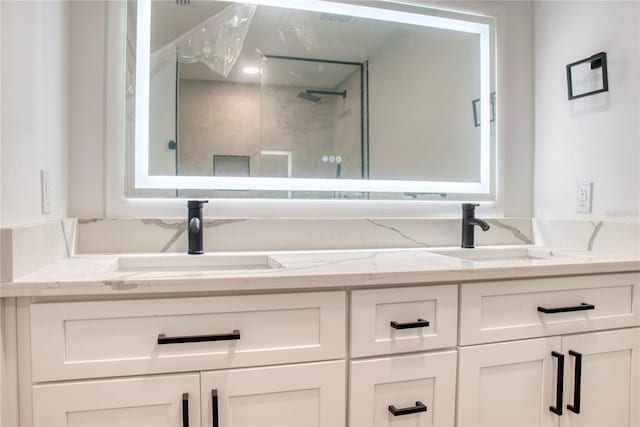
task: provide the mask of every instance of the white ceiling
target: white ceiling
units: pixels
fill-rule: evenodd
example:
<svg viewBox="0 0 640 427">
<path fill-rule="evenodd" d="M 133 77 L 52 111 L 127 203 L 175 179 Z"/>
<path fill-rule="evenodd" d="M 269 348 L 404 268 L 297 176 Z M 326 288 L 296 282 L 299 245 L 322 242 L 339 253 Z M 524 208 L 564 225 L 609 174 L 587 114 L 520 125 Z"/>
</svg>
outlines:
<svg viewBox="0 0 640 427">
<path fill-rule="evenodd" d="M 180 78 L 189 79 L 278 84 L 315 88 L 334 88 L 347 78 L 356 68 L 349 66 L 311 62 L 272 60 L 264 60 L 262 54 L 356 62 L 366 61 L 370 55 L 390 40 L 399 36 L 407 30 L 408 25 L 359 18 L 338 16 L 283 8 L 259 6 L 251 22 L 242 51 L 234 67 L 226 78 L 212 71 L 204 64 L 180 64 Z M 182 35 L 195 28 L 232 3 L 207 0 L 192 0 L 189 6 L 176 5 L 175 0 L 160 0 L 152 2 L 152 52 L 160 50 Z M 241 70 L 249 65 L 264 69 L 262 75 L 248 75 Z"/>
</svg>

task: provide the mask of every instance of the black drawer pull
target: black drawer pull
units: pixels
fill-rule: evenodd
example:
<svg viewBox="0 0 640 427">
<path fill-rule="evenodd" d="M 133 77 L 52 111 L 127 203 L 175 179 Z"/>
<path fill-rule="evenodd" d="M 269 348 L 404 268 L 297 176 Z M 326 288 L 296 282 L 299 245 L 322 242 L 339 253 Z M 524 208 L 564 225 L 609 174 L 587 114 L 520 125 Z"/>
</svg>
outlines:
<svg viewBox="0 0 640 427">
<path fill-rule="evenodd" d="M 595 309 L 595 305 L 585 303 L 581 303 L 581 305 L 577 306 L 566 307 L 554 308 L 546 308 L 538 306 L 537 311 L 545 314 L 549 314 L 569 312 L 580 311 L 593 310 Z"/>
<path fill-rule="evenodd" d="M 400 323 L 393 321 L 390 322 L 390 326 L 395 329 L 407 329 L 414 328 L 429 327 L 430 323 L 427 321 L 423 319 L 417 319 L 417 322 Z"/>
<path fill-rule="evenodd" d="M 212 427 L 219 427 L 218 401 L 218 398 L 217 389 L 213 389 L 211 390 L 212 402 Z"/>
<path fill-rule="evenodd" d="M 580 414 L 581 396 L 581 382 L 582 354 L 574 351 L 570 350 L 568 354 L 576 358 L 575 362 L 574 377 L 574 390 L 573 405 L 567 405 L 567 409 L 577 414 Z"/>
<path fill-rule="evenodd" d="M 182 413 L 183 427 L 189 427 L 189 407 L 188 403 L 189 395 L 188 393 L 183 393 L 182 396 Z"/>
<path fill-rule="evenodd" d="M 563 412 L 562 403 L 563 405 L 563 392 L 564 370 L 564 355 L 558 352 L 552 351 L 552 356 L 558 358 L 557 373 L 556 396 L 556 406 L 550 406 L 550 411 L 558 416 L 562 416 Z"/>
<path fill-rule="evenodd" d="M 206 335 L 193 336 L 189 336 L 167 337 L 163 334 L 158 335 L 157 342 L 159 344 L 178 344 L 183 343 L 206 342 L 217 341 L 240 340 L 240 331 L 235 329 L 232 333 L 228 334 Z"/>
<path fill-rule="evenodd" d="M 393 405 L 388 405 L 388 409 L 391 414 L 395 416 L 400 416 L 417 413 L 427 412 L 427 407 L 421 401 L 416 401 L 415 406 L 413 407 L 402 408 L 398 409 Z"/>
</svg>

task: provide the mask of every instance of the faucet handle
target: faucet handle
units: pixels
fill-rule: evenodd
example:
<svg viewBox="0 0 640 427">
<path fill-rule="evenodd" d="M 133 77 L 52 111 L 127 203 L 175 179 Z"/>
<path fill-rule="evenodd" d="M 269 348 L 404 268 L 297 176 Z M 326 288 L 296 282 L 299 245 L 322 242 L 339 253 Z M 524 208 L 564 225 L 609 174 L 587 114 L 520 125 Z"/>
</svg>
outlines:
<svg viewBox="0 0 640 427">
<path fill-rule="evenodd" d="M 201 222 L 199 218 L 195 217 L 193 217 L 189 222 L 188 226 L 189 228 L 189 232 L 192 234 L 196 234 L 200 232 L 201 228 Z"/>
<path fill-rule="evenodd" d="M 463 203 L 462 205 L 462 209 L 465 210 L 473 210 L 477 207 L 481 205 L 477 203 Z"/>
<path fill-rule="evenodd" d="M 209 203 L 209 200 L 189 200 L 188 203 L 188 208 L 191 209 L 195 209 L 202 208 L 202 205 L 206 203 Z"/>
</svg>

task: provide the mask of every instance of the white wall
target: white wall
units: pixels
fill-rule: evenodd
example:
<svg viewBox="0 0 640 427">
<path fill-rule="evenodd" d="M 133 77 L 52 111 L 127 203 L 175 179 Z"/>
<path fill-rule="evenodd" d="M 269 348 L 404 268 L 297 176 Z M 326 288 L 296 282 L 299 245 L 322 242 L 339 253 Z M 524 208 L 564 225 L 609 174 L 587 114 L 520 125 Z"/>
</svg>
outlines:
<svg viewBox="0 0 640 427">
<path fill-rule="evenodd" d="M 105 57 L 106 3 L 99 1 L 72 1 L 70 5 L 69 41 L 70 61 L 69 113 L 70 121 L 69 150 L 69 216 L 104 216 L 104 191 L 105 184 L 104 180 L 105 88 Z"/>
<path fill-rule="evenodd" d="M 502 123 L 497 126 L 503 149 L 499 154 L 501 158 L 504 185 L 498 190 L 503 200 L 505 216 L 532 216 L 533 160 L 533 68 L 532 3 L 528 1 L 510 2 L 460 1 L 432 2 L 432 4 L 452 8 L 456 10 L 484 14 L 497 17 L 498 31 L 498 114 Z M 100 157 L 102 152 L 97 143 L 105 146 L 115 142 L 90 139 L 81 142 L 91 146 L 93 155 L 85 156 L 75 150 L 71 150 L 71 180 L 86 181 L 86 185 L 75 186 L 70 193 L 70 216 L 85 217 L 104 217 L 103 205 L 106 196 L 103 189 L 105 180 L 103 172 L 104 157 Z M 82 57 L 74 58 L 74 66 L 83 69 L 90 64 L 105 64 L 105 47 L 101 39 L 92 41 L 93 48 L 85 50 Z M 106 19 L 106 13 L 100 18 L 96 12 L 85 19 L 85 25 L 102 28 Z M 413 216 L 424 216 L 428 212 L 417 202 Z M 449 215 L 458 215 L 459 206 L 451 206 Z M 94 111 L 96 121 L 103 120 L 103 113 Z M 156 216 L 168 216 L 162 210 L 155 209 Z M 369 205 L 367 209 L 368 215 L 376 215 Z M 308 211 L 312 214 L 319 211 L 314 207 Z M 102 85 L 102 81 L 95 80 L 94 85 Z M 328 211 L 335 212 L 335 206 Z"/>
<path fill-rule="evenodd" d="M 374 179 L 396 179 L 471 182 L 480 180 L 480 128 L 475 128 L 472 112 L 472 100 L 480 96 L 480 37 L 476 34 L 429 28 L 422 28 L 401 34 L 377 50 L 369 57 L 370 177 Z"/>
<path fill-rule="evenodd" d="M 1 153 L 1 223 L 3 227 L 61 218 L 65 217 L 67 209 L 68 131 L 68 92 L 69 54 L 68 43 L 69 9 L 68 4 L 63 2 L 36 2 L 2 1 L 1 6 L 1 72 L 2 80 L 1 107 L 2 113 L 1 136 L 2 142 Z M 40 183 L 40 169 L 49 171 L 51 208 L 49 216 L 41 214 Z"/>
<path fill-rule="evenodd" d="M 535 3 L 535 59 L 535 216 L 542 218 L 565 219 L 639 219 L 640 198 L 640 3 L 635 1 L 623 2 L 610 1 L 596 2 L 548 2 Z M 569 101 L 567 95 L 565 65 L 590 56 L 601 51 L 607 52 L 610 92 Z M 579 214 L 575 212 L 577 184 L 583 181 L 594 181 L 593 214 Z"/>
<path fill-rule="evenodd" d="M 149 174 L 154 175 L 176 175 L 176 159 L 177 151 L 168 148 L 169 141 L 176 140 L 176 73 L 175 52 L 170 52 L 172 57 L 158 56 L 151 56 L 150 70 L 149 131 Z"/>
</svg>

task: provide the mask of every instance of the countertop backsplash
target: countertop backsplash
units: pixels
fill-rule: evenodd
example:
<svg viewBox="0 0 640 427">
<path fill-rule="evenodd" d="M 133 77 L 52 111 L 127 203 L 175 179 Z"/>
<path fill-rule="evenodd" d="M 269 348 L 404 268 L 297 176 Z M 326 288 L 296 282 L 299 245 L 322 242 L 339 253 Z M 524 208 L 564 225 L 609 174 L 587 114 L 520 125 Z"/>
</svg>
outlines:
<svg viewBox="0 0 640 427">
<path fill-rule="evenodd" d="M 262 251 L 409 248 L 459 246 L 461 237 L 461 219 L 445 219 L 217 219 L 205 220 L 204 251 Z M 186 221 L 174 219 L 78 219 L 77 253 L 158 252 L 185 252 L 187 248 Z M 488 219 L 492 227 L 488 232 L 476 231 L 476 245 L 515 245 L 532 243 L 531 221 L 527 218 Z"/>
<path fill-rule="evenodd" d="M 458 218 L 442 219 L 209 219 L 205 221 L 204 245 L 207 252 L 335 250 L 364 249 L 455 247 L 460 245 L 461 224 Z M 6 283 L 75 254 L 90 254 L 187 252 L 186 221 L 181 219 L 65 219 L 6 229 L 2 230 L 2 261 L 1 280 Z M 636 257 L 640 256 L 640 223 L 632 222 L 533 219 L 527 218 L 487 219 L 492 228 L 487 232 L 476 230 L 476 245 L 481 246 L 514 245 L 542 245 L 550 247 Z"/>
</svg>

